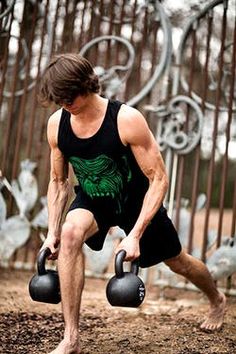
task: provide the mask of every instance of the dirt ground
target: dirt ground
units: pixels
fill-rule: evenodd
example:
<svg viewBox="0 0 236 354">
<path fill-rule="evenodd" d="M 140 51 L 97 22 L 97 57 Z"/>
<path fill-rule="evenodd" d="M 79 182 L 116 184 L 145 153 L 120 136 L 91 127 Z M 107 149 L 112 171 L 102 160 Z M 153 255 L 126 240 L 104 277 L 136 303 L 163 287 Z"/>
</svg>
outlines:
<svg viewBox="0 0 236 354">
<path fill-rule="evenodd" d="M 85 290 L 83 296 L 80 326 L 83 354 L 201 354 L 219 353 L 236 354 L 236 297 L 228 297 L 228 309 L 224 326 L 220 331 L 215 334 L 203 332 L 199 329 L 199 325 L 204 317 L 208 307 L 206 300 L 200 293 L 180 290 L 166 289 L 164 298 L 160 298 L 158 288 L 154 286 L 148 286 L 145 300 L 139 309 L 112 308 L 108 303 L 105 296 L 105 288 L 107 281 L 98 279 L 86 278 Z M 33 273 L 29 272 L 1 270 L 0 281 L 0 354 L 35 354 L 48 353 L 59 343 L 63 333 L 63 322 L 60 305 L 52 305 L 35 302 L 31 300 L 28 294 L 28 283 Z"/>
</svg>

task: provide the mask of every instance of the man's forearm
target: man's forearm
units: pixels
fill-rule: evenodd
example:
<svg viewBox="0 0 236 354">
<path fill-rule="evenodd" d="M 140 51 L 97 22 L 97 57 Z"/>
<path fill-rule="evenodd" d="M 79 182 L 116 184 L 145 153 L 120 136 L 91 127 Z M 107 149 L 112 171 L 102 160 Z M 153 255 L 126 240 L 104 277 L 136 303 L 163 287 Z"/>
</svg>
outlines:
<svg viewBox="0 0 236 354">
<path fill-rule="evenodd" d="M 168 188 L 168 178 L 164 175 L 162 179 L 155 180 L 151 181 L 148 189 L 144 198 L 143 204 L 140 213 L 136 222 L 132 230 L 133 235 L 139 239 L 140 239 L 143 233 L 155 214 L 160 207 L 162 203 Z"/>
<path fill-rule="evenodd" d="M 68 199 L 69 191 L 69 184 L 67 179 L 63 181 L 50 180 L 48 188 L 47 199 L 48 197 L 48 235 L 53 237 L 60 238 L 61 228 L 62 221 L 65 207 Z"/>
</svg>

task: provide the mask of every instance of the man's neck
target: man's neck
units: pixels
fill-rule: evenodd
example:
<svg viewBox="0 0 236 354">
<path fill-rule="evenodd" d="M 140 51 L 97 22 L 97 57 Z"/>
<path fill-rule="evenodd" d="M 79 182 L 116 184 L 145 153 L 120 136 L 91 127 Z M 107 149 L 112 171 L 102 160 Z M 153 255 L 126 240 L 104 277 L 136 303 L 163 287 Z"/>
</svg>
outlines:
<svg viewBox="0 0 236 354">
<path fill-rule="evenodd" d="M 105 99 L 97 94 L 90 94 L 90 95 L 78 99 L 76 103 L 77 105 L 78 110 L 77 112 L 79 113 L 73 114 L 72 112 L 72 117 L 75 121 L 76 120 L 88 119 L 88 117 L 97 119 L 101 114 L 103 115 L 105 108 L 107 104 L 107 99 Z"/>
</svg>

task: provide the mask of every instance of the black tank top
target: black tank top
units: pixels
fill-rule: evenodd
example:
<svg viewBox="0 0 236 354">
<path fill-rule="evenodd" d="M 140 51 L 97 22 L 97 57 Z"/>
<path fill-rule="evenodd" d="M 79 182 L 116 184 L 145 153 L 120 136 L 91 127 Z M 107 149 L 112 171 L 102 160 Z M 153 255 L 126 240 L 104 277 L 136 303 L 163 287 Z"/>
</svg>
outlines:
<svg viewBox="0 0 236 354">
<path fill-rule="evenodd" d="M 115 205 L 115 213 L 119 214 L 124 210 L 124 206 L 135 204 L 135 209 L 140 209 L 143 199 L 148 187 L 148 180 L 139 167 L 135 159 L 129 146 L 125 146 L 122 142 L 119 135 L 117 124 L 117 116 L 122 103 L 114 100 L 109 100 L 106 112 L 101 126 L 97 132 L 92 136 L 88 138 L 78 138 L 74 133 L 71 126 L 70 117 L 70 113 L 63 109 L 60 121 L 58 135 L 58 146 L 65 157 L 72 166 L 80 187 L 84 193 L 96 203 L 99 199 L 99 206 L 104 199 L 104 205 Z M 106 203 L 109 199 L 109 204 Z"/>
</svg>

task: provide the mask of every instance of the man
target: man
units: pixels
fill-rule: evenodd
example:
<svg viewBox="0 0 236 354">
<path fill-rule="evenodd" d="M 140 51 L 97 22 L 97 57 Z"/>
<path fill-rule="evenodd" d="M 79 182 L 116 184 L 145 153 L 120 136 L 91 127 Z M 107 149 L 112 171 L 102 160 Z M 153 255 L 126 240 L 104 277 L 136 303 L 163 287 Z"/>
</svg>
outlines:
<svg viewBox="0 0 236 354">
<path fill-rule="evenodd" d="M 58 266 L 65 326 L 64 339 L 52 353 L 59 354 L 80 353 L 78 329 L 81 295 L 84 283 L 84 266 L 82 248 L 85 241 L 93 250 L 100 250 L 110 227 L 118 225 L 126 231 L 127 236 L 122 240 L 117 248 L 116 253 L 123 248 L 126 252 L 126 260 L 130 261 L 139 257 L 140 267 L 148 267 L 163 261 L 175 272 L 184 276 L 205 293 L 210 302 L 210 312 L 201 327 L 208 330 L 215 330 L 221 327 L 225 310 L 225 296 L 217 290 L 213 280 L 204 264 L 181 250 L 178 236 L 162 204 L 168 185 L 165 167 L 157 144 L 142 114 L 135 109 L 117 101 L 109 100 L 99 95 L 99 83 L 91 65 L 86 59 L 76 54 L 63 54 L 55 57 L 49 65 L 43 78 L 39 97 L 43 103 L 53 102 L 61 106 L 48 120 L 48 139 L 51 149 L 51 175 L 48 190 L 49 223 L 48 234 L 43 246 L 51 249 L 52 257 L 56 258 L 59 244 Z M 63 214 L 69 192 L 68 173 L 70 163 L 80 184 L 75 188 L 76 194 L 63 223 Z"/>
</svg>

